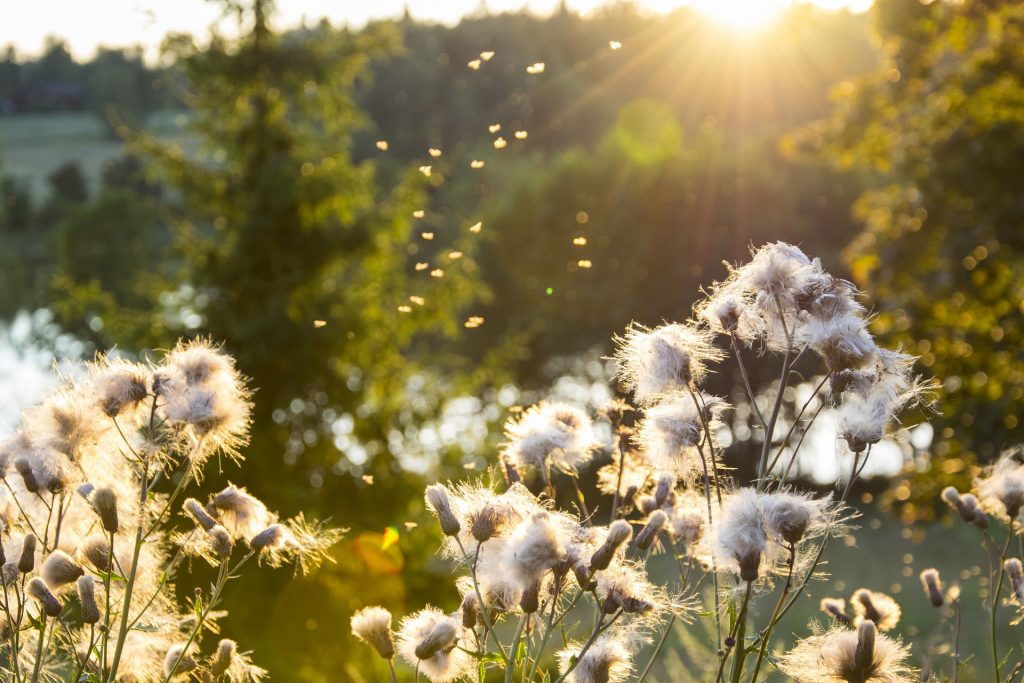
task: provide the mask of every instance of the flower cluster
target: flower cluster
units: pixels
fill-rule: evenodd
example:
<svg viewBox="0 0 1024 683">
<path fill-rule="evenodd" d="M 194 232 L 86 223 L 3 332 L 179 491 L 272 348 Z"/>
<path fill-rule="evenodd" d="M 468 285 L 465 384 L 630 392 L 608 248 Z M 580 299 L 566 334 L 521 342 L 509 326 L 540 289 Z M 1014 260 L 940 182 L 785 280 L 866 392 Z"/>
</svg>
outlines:
<svg viewBox="0 0 1024 683">
<path fill-rule="evenodd" d="M 475 483 L 432 484 L 425 492 L 426 507 L 436 516 L 444 539 L 440 553 L 463 568 L 456 584 L 462 599 L 446 609 L 428 606 L 401 620 L 393 635 L 391 613 L 380 607 L 365 608 L 352 616 L 352 630 L 386 661 L 396 681 L 396 658 L 432 681 L 483 680 L 488 669 L 502 668 L 506 680 L 617 683 L 649 671 L 674 622 L 698 609 L 711 621 L 713 670 L 721 682 L 731 660 L 730 680 L 757 680 L 769 661 L 801 681 L 910 681 L 906 649 L 885 633 L 897 627 L 901 609 L 890 596 L 864 588 L 849 600 L 826 598 L 821 606 L 837 622 L 832 630 L 807 637 L 786 655 L 769 654 L 769 641 L 783 614 L 821 572 L 820 561 L 830 538 L 850 533 L 844 499 L 871 453 L 899 412 L 922 395 L 922 385 L 911 375 L 912 357 L 876 347 L 855 289 L 792 246 L 778 243 L 756 250 L 749 264 L 737 267 L 696 308 L 695 320 L 650 328 L 634 323 L 615 341 L 619 383 L 636 407 L 616 398 L 596 418 L 563 403 L 541 402 L 510 418 L 496 463 L 505 483 L 491 487 Z M 815 497 L 770 476 L 769 451 L 785 452 L 790 434 L 776 441 L 776 418 L 794 363 L 809 350 L 822 359 L 826 376 L 816 391 L 830 392 L 840 415 L 838 437 L 856 457 L 843 495 Z M 782 356 L 782 379 L 772 412 L 763 411 L 746 380 L 747 398 L 764 434 L 754 480 L 744 480 L 725 458 L 719 440 L 727 403 L 703 389 L 713 366 L 728 355 L 715 344 L 725 334 L 745 381 L 749 376 L 740 351 L 751 347 Z M 755 631 L 747 631 L 751 602 L 777 590 L 780 595 L 773 615 Z M 1006 466 L 999 485 L 984 486 L 983 500 L 1007 501 L 1018 489 Z M 607 462 L 596 471 L 597 500 L 586 501 L 579 474 L 601 458 Z M 594 419 L 608 420 L 615 441 L 599 445 Z M 673 577 L 655 582 L 652 567 L 664 559 Z M 1020 577 L 1019 566 L 1011 565 L 1006 572 Z M 570 511 L 557 504 L 568 498 Z"/>
<path fill-rule="evenodd" d="M 246 490 L 231 485 L 204 505 L 189 497 L 184 505 L 191 530 L 179 531 L 173 512 L 189 486 L 201 478 L 205 461 L 220 453 L 239 461 L 249 430 L 249 391 L 229 355 L 201 340 L 179 344 L 155 366 L 101 357 L 25 413 L 19 430 L 0 446 L 0 505 L 3 533 L 0 556 L 3 571 L 5 630 L 0 667 L 5 679 L 31 681 L 40 679 L 161 681 L 185 674 L 205 680 L 256 681 L 265 675 L 232 640 L 222 640 L 203 655 L 204 636 L 223 613 L 215 610 L 226 582 L 251 558 L 276 566 L 291 560 L 308 569 L 320 562 L 339 534 L 298 518 L 283 523 Z M 205 557 L 220 571 L 211 593 L 192 605 L 180 605 L 170 578 L 190 554 Z"/>
</svg>

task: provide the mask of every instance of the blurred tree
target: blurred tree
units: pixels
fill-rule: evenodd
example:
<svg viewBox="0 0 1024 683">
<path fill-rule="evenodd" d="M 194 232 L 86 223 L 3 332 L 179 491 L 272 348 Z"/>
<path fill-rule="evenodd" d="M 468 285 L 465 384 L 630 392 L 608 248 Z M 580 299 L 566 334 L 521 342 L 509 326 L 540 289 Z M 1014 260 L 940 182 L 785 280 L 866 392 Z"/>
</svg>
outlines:
<svg viewBox="0 0 1024 683">
<path fill-rule="evenodd" d="M 147 67 L 143 59 L 142 48 L 116 49 L 101 48 L 87 67 L 90 103 L 98 118 L 105 124 L 109 135 L 116 136 L 118 127 L 122 125 L 137 129 L 145 123 L 150 113 L 158 106 L 165 103 L 161 91 L 162 82 L 157 73 Z"/>
<path fill-rule="evenodd" d="M 861 166 L 874 174 L 874 188 L 864 193 L 854 208 L 865 229 L 847 251 L 854 277 L 877 301 L 876 330 L 921 355 L 921 363 L 943 383 L 935 447 L 938 454 L 957 452 L 989 458 L 1022 438 L 1019 406 L 1024 392 L 1024 196 L 1020 191 L 1024 153 L 1024 5 L 1016 1 L 974 0 L 959 3 L 880 0 L 873 12 L 888 58 L 877 74 L 839 88 L 839 105 L 833 118 L 802 130 L 791 140 L 796 149 L 813 150 L 842 167 Z M 968 472 L 966 460 L 952 457 L 943 467 L 951 474 Z"/>
</svg>

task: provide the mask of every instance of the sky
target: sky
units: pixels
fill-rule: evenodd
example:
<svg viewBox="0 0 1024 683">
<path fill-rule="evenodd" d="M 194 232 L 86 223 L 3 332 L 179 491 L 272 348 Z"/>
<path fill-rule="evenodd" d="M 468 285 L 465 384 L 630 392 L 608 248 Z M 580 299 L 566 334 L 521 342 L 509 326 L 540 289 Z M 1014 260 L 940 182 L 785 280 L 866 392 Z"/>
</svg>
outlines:
<svg viewBox="0 0 1024 683">
<path fill-rule="evenodd" d="M 22 56 L 40 54 L 48 36 L 58 36 L 66 40 L 76 57 L 89 58 L 98 46 L 117 47 L 142 44 L 153 57 L 157 45 L 168 32 L 200 33 L 219 16 L 219 4 L 203 0 L 31 0 L 26 2 L 7 0 L 10 4 L 5 8 L 0 26 L 0 45 L 13 44 Z M 326 17 L 333 22 L 359 26 L 372 19 L 398 17 L 407 5 L 413 17 L 452 23 L 484 6 L 492 12 L 514 11 L 526 8 L 541 14 L 550 13 L 559 0 L 371 0 L 365 3 L 346 0 L 278 0 L 277 26 L 292 27 L 305 19 L 311 22 Z M 638 0 L 639 5 L 655 12 L 664 12 L 683 5 L 693 5 L 709 14 L 743 22 L 765 19 L 794 0 Z M 813 0 L 814 5 L 831 9 L 844 7 L 861 12 L 870 5 L 870 0 Z M 592 10 L 602 0 L 567 0 L 570 8 L 584 12 Z"/>
</svg>

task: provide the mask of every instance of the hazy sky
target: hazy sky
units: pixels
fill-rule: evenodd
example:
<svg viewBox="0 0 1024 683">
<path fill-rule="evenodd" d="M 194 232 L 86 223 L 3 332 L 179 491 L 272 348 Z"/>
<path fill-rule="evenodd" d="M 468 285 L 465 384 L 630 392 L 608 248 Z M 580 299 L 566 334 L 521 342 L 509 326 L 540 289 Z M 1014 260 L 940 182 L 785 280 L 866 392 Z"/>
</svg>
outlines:
<svg viewBox="0 0 1024 683">
<path fill-rule="evenodd" d="M 138 44 L 151 48 L 157 45 L 166 33 L 173 31 L 202 32 L 219 14 L 218 4 L 202 0 L 4 0 L 3 18 L 0 22 L 0 45 L 14 44 L 21 54 L 38 54 L 47 36 L 54 35 L 66 39 L 77 57 L 87 57 L 100 45 L 115 47 Z M 347 21 L 354 25 L 361 25 L 369 19 L 399 16 L 407 4 L 414 17 L 452 23 L 481 6 L 479 0 L 278 0 L 278 26 L 294 26 L 304 17 L 312 21 L 325 16 L 335 23 Z M 640 5 L 656 11 L 663 11 L 687 4 L 712 7 L 716 13 L 724 7 L 739 14 L 762 11 L 765 5 L 785 6 L 793 0 L 639 0 Z M 559 0 L 486 0 L 486 5 L 492 12 L 527 8 L 539 13 L 549 13 Z M 847 7 L 859 11 L 870 5 L 870 0 L 814 0 L 814 4 L 824 7 Z M 568 0 L 569 7 L 583 11 L 591 10 L 601 0 Z"/>
</svg>

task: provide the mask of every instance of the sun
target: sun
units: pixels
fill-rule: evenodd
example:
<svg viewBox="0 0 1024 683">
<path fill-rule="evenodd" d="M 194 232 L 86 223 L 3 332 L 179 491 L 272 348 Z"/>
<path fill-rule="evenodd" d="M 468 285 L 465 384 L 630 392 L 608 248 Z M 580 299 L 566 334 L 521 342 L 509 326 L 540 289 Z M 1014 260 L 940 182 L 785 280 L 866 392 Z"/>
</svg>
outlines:
<svg viewBox="0 0 1024 683">
<path fill-rule="evenodd" d="M 757 30 L 768 26 L 780 19 L 791 3 L 783 0 L 689 0 L 688 5 L 713 21 L 734 30 L 744 32 Z"/>
</svg>

